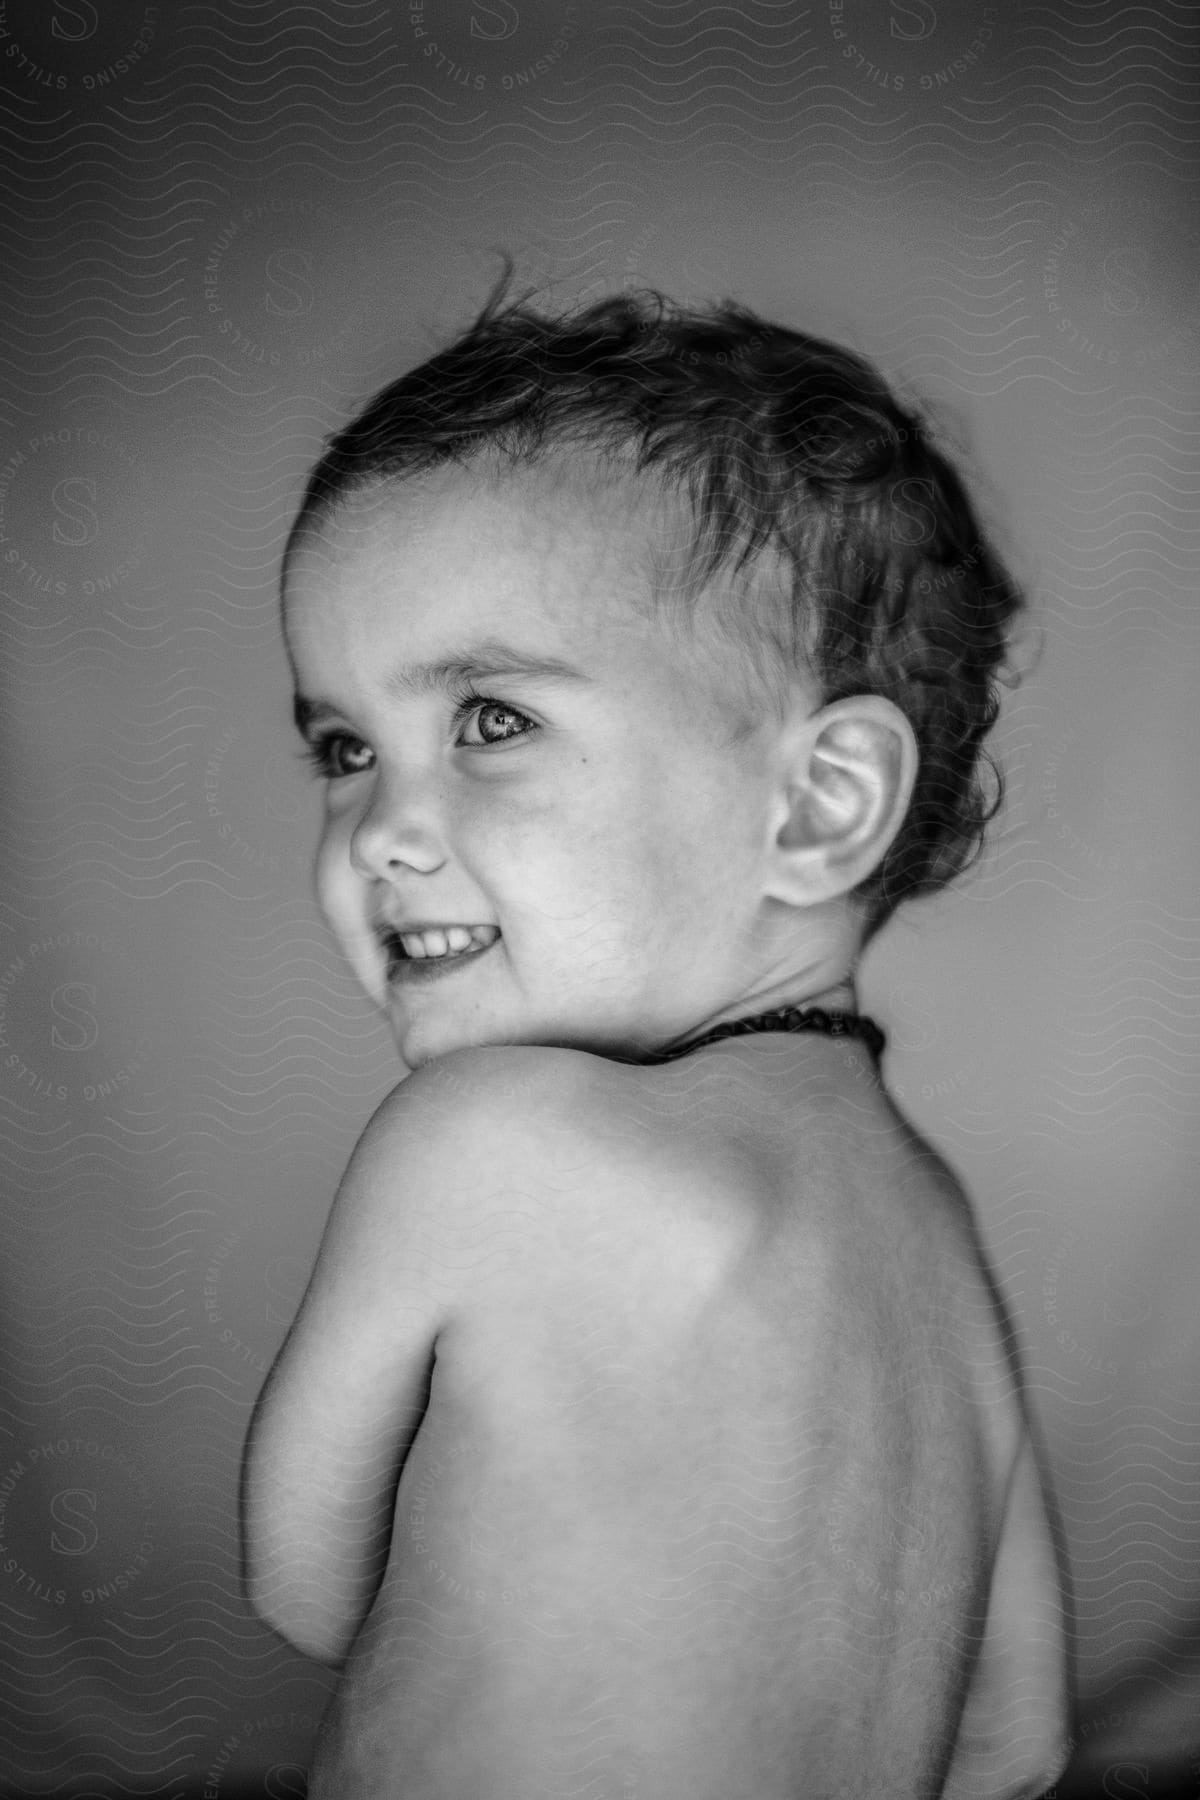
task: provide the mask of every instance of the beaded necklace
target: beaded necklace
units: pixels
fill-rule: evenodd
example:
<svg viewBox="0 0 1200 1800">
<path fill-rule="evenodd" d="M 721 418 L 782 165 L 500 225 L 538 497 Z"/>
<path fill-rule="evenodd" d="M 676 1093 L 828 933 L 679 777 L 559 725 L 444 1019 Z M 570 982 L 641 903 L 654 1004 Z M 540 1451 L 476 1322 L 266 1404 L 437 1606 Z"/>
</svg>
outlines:
<svg viewBox="0 0 1200 1800">
<path fill-rule="evenodd" d="M 819 1008 L 785 1007 L 725 1023 L 697 1039 L 668 1051 L 650 1054 L 639 1060 L 651 1063 L 663 1063 L 680 1057 L 708 1044 L 733 1036 L 765 1031 L 819 1032 L 834 1037 L 860 1037 L 877 1062 L 886 1047 L 886 1036 L 879 1026 L 867 1016 L 844 1011 Z"/>
</svg>

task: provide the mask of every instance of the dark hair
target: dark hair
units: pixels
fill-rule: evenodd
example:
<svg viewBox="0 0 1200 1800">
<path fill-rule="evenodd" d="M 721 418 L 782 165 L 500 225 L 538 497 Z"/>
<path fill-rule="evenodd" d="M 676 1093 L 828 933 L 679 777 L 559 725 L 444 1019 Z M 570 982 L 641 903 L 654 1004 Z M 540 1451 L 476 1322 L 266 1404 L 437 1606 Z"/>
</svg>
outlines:
<svg viewBox="0 0 1200 1800">
<path fill-rule="evenodd" d="M 868 361 L 826 341 L 773 324 L 731 301 L 703 310 L 684 309 L 653 290 L 623 293 L 554 317 L 509 296 L 510 264 L 472 325 L 448 346 L 381 391 L 349 425 L 332 437 L 311 474 L 290 541 L 346 492 L 377 477 L 409 477 L 495 453 L 506 466 L 535 462 L 543 452 L 577 449 L 687 495 L 695 534 L 688 563 L 694 589 L 722 571 L 750 578 L 718 601 L 717 627 L 750 657 L 764 704 L 778 704 L 799 674 L 815 682 L 821 704 L 867 692 L 889 697 L 910 719 L 921 757 L 906 820 L 877 869 L 854 890 L 864 912 L 864 942 L 903 900 L 937 891 L 975 862 L 1003 795 L 1003 778 L 981 743 L 998 716 L 1008 639 L 1025 599 L 986 538 L 963 484 L 916 410 L 901 404 Z M 757 580 L 766 552 L 780 580 Z M 996 791 L 989 802 L 980 773 L 990 772 Z"/>
</svg>

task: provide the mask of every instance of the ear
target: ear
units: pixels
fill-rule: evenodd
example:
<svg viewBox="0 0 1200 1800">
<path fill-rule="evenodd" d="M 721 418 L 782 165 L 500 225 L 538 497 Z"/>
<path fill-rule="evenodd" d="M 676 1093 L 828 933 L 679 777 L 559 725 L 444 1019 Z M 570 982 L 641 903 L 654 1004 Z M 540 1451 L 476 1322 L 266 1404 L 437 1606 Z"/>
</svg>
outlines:
<svg viewBox="0 0 1200 1800">
<path fill-rule="evenodd" d="M 781 782 L 770 853 L 770 896 L 797 906 L 835 899 L 856 887 L 882 860 L 904 821 L 916 779 L 919 755 L 911 723 L 893 703 L 875 694 L 841 700 L 797 723 L 781 738 Z"/>
</svg>

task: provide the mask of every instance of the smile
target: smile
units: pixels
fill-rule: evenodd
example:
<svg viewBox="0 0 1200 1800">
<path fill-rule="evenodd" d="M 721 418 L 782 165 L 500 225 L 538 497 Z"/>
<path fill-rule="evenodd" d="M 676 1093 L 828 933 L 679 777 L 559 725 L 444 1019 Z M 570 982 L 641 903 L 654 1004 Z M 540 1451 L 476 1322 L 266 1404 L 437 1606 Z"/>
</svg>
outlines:
<svg viewBox="0 0 1200 1800">
<path fill-rule="evenodd" d="M 455 955 L 489 947 L 499 937 L 499 929 L 492 925 L 451 925 L 444 927 L 431 927 L 416 931 L 396 932 L 390 935 L 397 939 L 407 957 L 418 959 Z"/>
<path fill-rule="evenodd" d="M 477 959 L 493 947 L 501 935 L 497 926 L 452 926 L 405 933 L 389 932 L 384 941 L 388 962 L 388 981 L 418 980 L 441 975 Z"/>
</svg>

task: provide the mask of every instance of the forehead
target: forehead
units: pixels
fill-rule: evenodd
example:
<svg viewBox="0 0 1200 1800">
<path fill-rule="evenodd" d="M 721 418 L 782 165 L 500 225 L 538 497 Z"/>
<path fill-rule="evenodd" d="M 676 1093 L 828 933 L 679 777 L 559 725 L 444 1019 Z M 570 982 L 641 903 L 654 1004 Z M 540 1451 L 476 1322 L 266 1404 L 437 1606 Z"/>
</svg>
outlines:
<svg viewBox="0 0 1200 1800">
<path fill-rule="evenodd" d="M 545 633 L 560 625 L 578 646 L 622 633 L 644 635 L 679 532 L 678 508 L 648 487 L 640 492 L 627 480 L 604 478 L 580 459 L 565 458 L 555 466 L 494 473 L 481 468 L 448 467 L 418 478 L 377 481 L 346 494 L 300 538 L 290 562 L 284 592 L 284 625 L 290 649 L 303 652 L 305 641 L 356 641 L 398 631 L 451 633 L 483 622 Z"/>
</svg>

